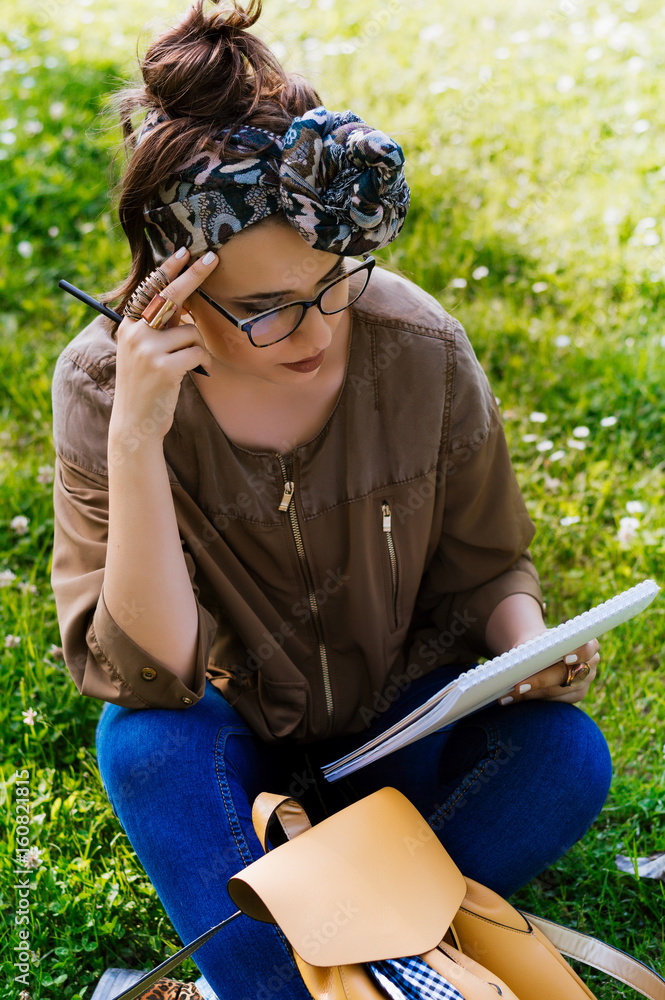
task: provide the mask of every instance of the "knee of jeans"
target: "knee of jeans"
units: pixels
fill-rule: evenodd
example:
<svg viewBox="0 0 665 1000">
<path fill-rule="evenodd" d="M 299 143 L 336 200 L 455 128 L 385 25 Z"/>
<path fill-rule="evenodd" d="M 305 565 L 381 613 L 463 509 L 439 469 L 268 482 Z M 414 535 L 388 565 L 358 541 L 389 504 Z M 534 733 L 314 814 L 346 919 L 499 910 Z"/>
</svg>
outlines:
<svg viewBox="0 0 665 1000">
<path fill-rule="evenodd" d="M 132 710 L 113 705 L 107 705 L 99 721 L 96 732 L 97 761 L 102 785 L 115 815 L 118 816 L 118 806 L 146 790 L 150 781 L 158 780 L 164 766 L 182 744 L 182 735 L 164 725 L 164 718 L 159 709 Z"/>
<path fill-rule="evenodd" d="M 559 740 L 557 760 L 553 762 L 557 768 L 559 781 L 569 781 L 569 795 L 576 800 L 579 813 L 587 812 L 589 825 L 604 806 L 609 790 L 612 776 L 612 761 L 607 741 L 596 722 L 581 709 L 572 705 L 563 704 L 556 706 L 562 710 L 559 714 Z"/>
<path fill-rule="evenodd" d="M 607 798 L 610 788 L 612 776 L 612 761 L 609 747 L 606 739 L 599 727 L 586 713 L 580 711 L 580 715 L 584 717 L 589 747 L 583 771 L 584 786 L 591 792 L 590 797 L 595 803 L 596 814 L 600 811 Z"/>
</svg>

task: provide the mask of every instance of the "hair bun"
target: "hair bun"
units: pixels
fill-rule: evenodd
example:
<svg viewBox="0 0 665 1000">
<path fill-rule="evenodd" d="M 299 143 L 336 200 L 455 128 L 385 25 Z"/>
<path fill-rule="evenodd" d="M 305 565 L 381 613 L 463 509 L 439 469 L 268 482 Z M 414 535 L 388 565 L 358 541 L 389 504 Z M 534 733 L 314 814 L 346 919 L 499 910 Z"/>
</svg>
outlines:
<svg viewBox="0 0 665 1000">
<path fill-rule="evenodd" d="M 245 30 L 253 26 L 259 16 L 258 12 L 251 14 L 235 6 L 234 7 L 221 9 L 213 12 L 208 21 L 208 27 L 221 33 Z"/>
</svg>

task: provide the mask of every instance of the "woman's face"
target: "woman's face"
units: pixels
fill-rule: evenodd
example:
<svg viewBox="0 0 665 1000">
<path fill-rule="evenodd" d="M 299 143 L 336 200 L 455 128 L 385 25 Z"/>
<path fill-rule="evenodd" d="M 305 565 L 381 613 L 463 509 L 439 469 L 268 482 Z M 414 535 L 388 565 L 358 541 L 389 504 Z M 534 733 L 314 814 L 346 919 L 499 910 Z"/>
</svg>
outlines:
<svg viewBox="0 0 665 1000">
<path fill-rule="evenodd" d="M 218 251 L 220 263 L 200 287 L 212 298 L 239 319 L 245 319 L 290 301 L 315 299 L 323 287 L 341 274 L 348 261 L 340 256 L 311 248 L 289 224 L 273 219 L 250 226 L 236 235 Z M 338 328 L 347 322 L 347 310 L 324 316 L 316 306 L 309 309 L 298 327 L 290 336 L 270 346 L 259 348 L 252 345 L 246 333 L 237 328 L 195 292 L 185 304 L 215 362 L 213 368 L 220 365 L 237 375 L 253 377 L 276 384 L 298 385 L 313 381 L 334 351 L 328 351 Z M 312 363 L 301 366 L 300 370 L 284 366 L 314 359 Z"/>
</svg>

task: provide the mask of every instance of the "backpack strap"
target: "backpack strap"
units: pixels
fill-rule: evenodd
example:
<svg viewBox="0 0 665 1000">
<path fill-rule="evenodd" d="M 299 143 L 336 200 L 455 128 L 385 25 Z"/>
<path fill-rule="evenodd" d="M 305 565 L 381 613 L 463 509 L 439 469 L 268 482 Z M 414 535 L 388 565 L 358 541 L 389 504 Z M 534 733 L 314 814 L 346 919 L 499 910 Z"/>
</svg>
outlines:
<svg viewBox="0 0 665 1000">
<path fill-rule="evenodd" d="M 266 854 L 270 850 L 269 839 L 271 829 L 275 822 L 279 823 L 287 840 L 291 840 L 306 830 L 311 828 L 311 823 L 302 805 L 295 799 L 289 796 L 266 792 L 262 792 L 255 799 L 252 809 L 252 820 L 256 834 Z"/>
<path fill-rule="evenodd" d="M 563 955 L 581 962 L 618 980 L 631 987 L 650 1000 L 665 1000 L 665 979 L 646 965 L 618 949 L 590 936 L 543 918 L 524 912 L 525 918 L 539 929 Z"/>
</svg>

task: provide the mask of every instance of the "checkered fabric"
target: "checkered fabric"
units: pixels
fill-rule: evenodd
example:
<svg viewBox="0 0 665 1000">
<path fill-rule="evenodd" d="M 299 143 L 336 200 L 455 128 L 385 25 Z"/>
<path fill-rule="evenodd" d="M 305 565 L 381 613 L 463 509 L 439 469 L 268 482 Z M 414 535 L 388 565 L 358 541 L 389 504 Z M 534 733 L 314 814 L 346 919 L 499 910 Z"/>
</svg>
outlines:
<svg viewBox="0 0 665 1000">
<path fill-rule="evenodd" d="M 465 1000 L 455 987 L 418 956 L 411 957 L 379 961 L 364 964 L 370 975 L 391 1000 Z"/>
</svg>

